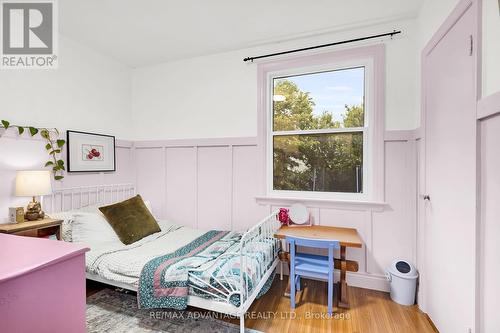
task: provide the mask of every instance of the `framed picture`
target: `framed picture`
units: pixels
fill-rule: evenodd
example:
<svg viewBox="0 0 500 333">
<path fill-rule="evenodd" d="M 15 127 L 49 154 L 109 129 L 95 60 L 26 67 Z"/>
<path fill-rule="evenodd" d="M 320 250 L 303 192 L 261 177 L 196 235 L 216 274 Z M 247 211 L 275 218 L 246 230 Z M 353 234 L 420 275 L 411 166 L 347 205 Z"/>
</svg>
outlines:
<svg viewBox="0 0 500 333">
<path fill-rule="evenodd" d="M 90 133 L 74 131 L 67 131 L 67 172 L 95 172 L 116 171 L 115 144 L 115 137 L 113 136 Z"/>
</svg>

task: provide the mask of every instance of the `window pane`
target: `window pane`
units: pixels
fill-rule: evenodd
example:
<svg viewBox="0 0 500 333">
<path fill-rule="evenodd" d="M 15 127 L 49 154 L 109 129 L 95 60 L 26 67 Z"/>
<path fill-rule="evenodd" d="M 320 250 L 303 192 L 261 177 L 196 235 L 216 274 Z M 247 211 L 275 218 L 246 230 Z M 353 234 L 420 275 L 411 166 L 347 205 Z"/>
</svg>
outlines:
<svg viewBox="0 0 500 333">
<path fill-rule="evenodd" d="M 323 129 L 355 127 L 364 127 L 364 81 L 365 71 L 364 67 L 277 78 L 273 79 L 273 131 L 279 131 Z"/>
<path fill-rule="evenodd" d="M 363 158 L 363 132 L 358 132 L 346 133 L 325 134 L 317 135 L 297 135 L 273 136 L 273 186 L 274 190 L 334 192 L 361 193 L 363 187 L 362 180 Z"/>
</svg>

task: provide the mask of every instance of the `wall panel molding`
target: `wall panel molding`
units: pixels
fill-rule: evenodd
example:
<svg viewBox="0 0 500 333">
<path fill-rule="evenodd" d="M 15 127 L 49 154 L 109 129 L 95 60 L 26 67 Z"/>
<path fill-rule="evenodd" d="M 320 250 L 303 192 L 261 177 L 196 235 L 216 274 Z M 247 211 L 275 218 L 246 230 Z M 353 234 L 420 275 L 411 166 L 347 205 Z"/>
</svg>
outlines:
<svg viewBox="0 0 500 333">
<path fill-rule="evenodd" d="M 166 140 L 144 141 L 135 141 L 133 145 L 137 148 L 149 148 L 172 147 L 195 147 L 238 146 L 252 146 L 257 145 L 257 137 L 228 137 L 226 138 L 212 138 L 190 139 L 178 139 Z"/>
<path fill-rule="evenodd" d="M 145 198 L 153 202 L 155 212 L 163 212 L 157 217 L 200 228 L 217 228 L 244 230 L 256 223 L 276 208 L 288 206 L 298 200 L 283 198 L 263 198 L 264 189 L 261 185 L 261 151 L 257 144 L 257 138 L 218 138 L 212 139 L 165 140 L 161 141 L 134 142 L 139 167 L 143 164 L 154 164 L 156 159 L 159 165 L 146 172 L 138 171 L 137 187 L 140 192 L 145 182 L 147 189 L 153 185 L 151 179 L 158 178 L 153 171 L 166 175 L 166 182 L 153 182 L 158 191 L 147 190 Z M 317 224 L 353 227 L 358 229 L 366 245 L 361 249 L 348 249 L 348 256 L 359 261 L 360 272 L 347 275 L 350 283 L 355 286 L 388 291 L 388 283 L 384 276 L 386 267 L 395 259 L 405 259 L 414 262 L 416 250 L 416 167 L 411 164 L 415 161 L 416 149 L 415 141 L 418 137 L 419 129 L 407 131 L 385 131 L 385 166 L 384 189 L 387 199 L 383 202 L 350 202 L 313 200 L 305 202 Z M 165 148 L 165 163 L 154 157 L 155 153 L 162 154 Z M 149 195 L 160 197 L 166 192 L 166 200 L 149 199 Z M 148 156 L 154 160 L 145 159 L 140 156 Z"/>
<path fill-rule="evenodd" d="M 420 139 L 422 134 L 421 132 L 421 128 L 420 127 L 415 129 L 409 130 L 389 130 L 385 131 L 384 140 L 385 141 L 407 141 Z"/>
<path fill-rule="evenodd" d="M 500 248 L 500 228 L 498 222 L 500 218 L 500 211 L 497 200 L 500 196 L 500 157 L 498 147 L 500 140 L 500 92 L 481 99 L 478 103 L 477 114 L 478 124 L 478 189 L 477 258 L 477 317 L 479 332 L 496 332 L 500 330 L 500 319 L 497 314 L 497 301 L 500 295 L 500 288 L 497 283 L 500 278 L 500 270 L 497 265 Z"/>
<path fill-rule="evenodd" d="M 500 92 L 496 93 L 481 99 L 478 103 L 477 112 L 477 119 L 480 120 L 496 115 L 500 114 Z"/>
<path fill-rule="evenodd" d="M 261 150 L 257 145 L 256 138 L 217 138 L 213 139 L 170 140 L 141 142 L 117 140 L 117 173 L 69 174 L 59 186 L 70 186 L 134 182 L 139 194 L 152 203 L 154 214 L 158 217 L 196 228 L 216 228 L 244 230 L 252 226 L 276 208 L 290 205 L 291 201 L 278 199 L 259 205 L 256 198 L 264 193 L 261 183 Z M 388 284 L 384 276 L 384 270 L 396 257 L 413 261 L 416 245 L 411 241 L 415 236 L 415 223 L 412 208 L 416 199 L 411 190 L 416 177 L 415 168 L 411 166 L 415 145 L 412 139 L 416 137 L 408 131 L 400 132 L 387 131 L 385 138 L 385 170 L 384 189 L 386 193 L 386 202 L 364 204 L 344 202 L 311 202 L 306 203 L 317 224 L 357 227 L 366 245 L 361 249 L 348 249 L 347 255 L 359 261 L 360 272 L 347 274 L 350 285 L 387 291 Z M 39 140 L 28 138 L 18 138 L 15 134 L 0 138 L 0 145 L 7 145 L 18 150 L 28 145 L 36 152 L 44 144 Z M 3 176 L 14 177 L 13 171 L 0 170 Z M 40 150 L 40 158 L 44 158 L 44 151 Z"/>
</svg>

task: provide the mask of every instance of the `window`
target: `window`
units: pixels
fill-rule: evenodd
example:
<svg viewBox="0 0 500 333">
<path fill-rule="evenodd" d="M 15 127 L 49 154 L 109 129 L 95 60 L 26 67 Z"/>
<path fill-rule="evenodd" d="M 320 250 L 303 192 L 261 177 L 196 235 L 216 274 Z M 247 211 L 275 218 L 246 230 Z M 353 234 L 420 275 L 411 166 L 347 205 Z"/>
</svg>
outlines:
<svg viewBox="0 0 500 333">
<path fill-rule="evenodd" d="M 273 190 L 296 191 L 363 193 L 363 139 L 365 128 L 364 95 L 365 67 L 345 69 L 273 78 L 273 106 L 272 110 L 273 124 L 272 136 L 273 148 Z"/>
<path fill-rule="evenodd" d="M 338 61 L 323 61 L 328 57 L 321 55 L 304 57 L 303 61 L 286 61 L 263 65 L 260 71 L 264 86 L 262 104 L 265 109 L 264 126 L 267 130 L 265 137 L 267 173 L 266 180 L 269 196 L 345 199 L 378 199 L 383 197 L 382 187 L 383 181 L 383 120 L 376 114 L 377 108 L 383 107 L 383 87 L 375 87 L 375 76 L 380 74 L 383 67 L 383 54 L 377 52 L 384 50 L 375 48 L 373 54 L 354 57 L 343 57 Z M 311 65 L 307 66 L 309 58 Z"/>
</svg>

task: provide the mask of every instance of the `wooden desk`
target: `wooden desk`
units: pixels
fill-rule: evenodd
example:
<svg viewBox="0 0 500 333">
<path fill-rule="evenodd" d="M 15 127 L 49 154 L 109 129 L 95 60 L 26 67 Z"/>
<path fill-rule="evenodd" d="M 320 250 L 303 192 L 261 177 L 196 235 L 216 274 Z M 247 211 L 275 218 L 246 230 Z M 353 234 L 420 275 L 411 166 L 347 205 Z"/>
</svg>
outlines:
<svg viewBox="0 0 500 333">
<path fill-rule="evenodd" d="M 273 235 L 279 239 L 283 239 L 288 236 L 317 239 L 323 239 L 338 240 L 340 244 L 340 258 L 335 260 L 335 268 L 340 269 L 339 294 L 339 307 L 345 308 L 349 308 L 347 293 L 346 272 L 348 271 L 358 271 L 358 263 L 354 261 L 350 261 L 346 260 L 346 247 L 361 248 L 363 244 L 361 239 L 356 229 L 350 228 L 319 226 L 306 226 L 302 227 L 298 226 L 291 227 L 283 226 Z"/>
</svg>

